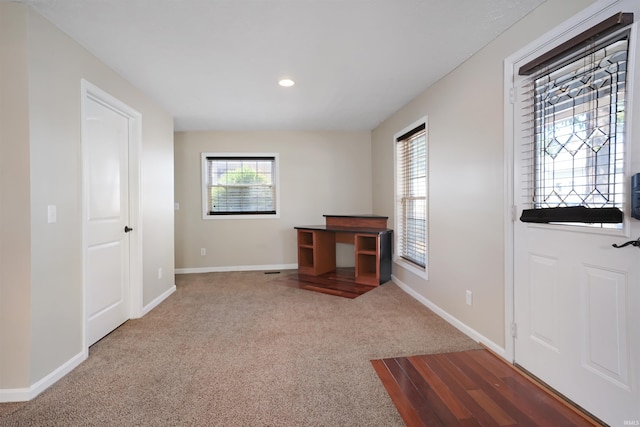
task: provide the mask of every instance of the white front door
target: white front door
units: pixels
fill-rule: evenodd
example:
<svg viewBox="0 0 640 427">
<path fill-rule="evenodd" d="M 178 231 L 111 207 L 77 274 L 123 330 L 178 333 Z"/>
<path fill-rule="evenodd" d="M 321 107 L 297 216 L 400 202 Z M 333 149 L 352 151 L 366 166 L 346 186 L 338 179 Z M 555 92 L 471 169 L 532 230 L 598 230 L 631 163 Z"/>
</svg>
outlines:
<svg viewBox="0 0 640 427">
<path fill-rule="evenodd" d="M 594 415 L 611 425 L 623 425 L 625 421 L 640 421 L 640 401 L 638 389 L 639 349 L 640 299 L 638 289 L 640 282 L 640 248 L 615 249 L 610 245 L 626 240 L 620 237 L 595 235 L 573 231 L 563 231 L 521 224 L 516 227 L 515 286 L 515 321 L 517 329 L 515 343 L 515 362 Z"/>
<path fill-rule="evenodd" d="M 90 346 L 129 319 L 130 310 L 129 297 L 129 232 L 124 231 L 129 225 L 129 192 L 128 161 L 130 127 L 129 118 L 112 106 L 94 96 L 87 94 L 84 103 L 83 139 L 85 192 L 85 247 L 84 251 L 85 263 L 85 279 L 86 345 Z"/>
<path fill-rule="evenodd" d="M 617 190 L 623 201 L 624 222 L 617 228 L 600 228 L 564 223 L 532 223 L 519 220 L 523 210 L 533 207 L 535 181 L 549 179 L 552 184 L 548 189 L 537 189 L 537 193 L 547 192 L 548 201 L 571 200 L 583 193 L 584 180 L 602 183 L 601 176 L 605 156 L 614 155 L 610 139 L 602 146 L 592 138 L 594 127 L 603 126 L 608 112 L 604 112 L 601 120 L 579 113 L 589 97 L 573 102 L 571 117 L 564 122 L 554 115 L 551 131 L 563 135 L 548 137 L 544 150 L 549 157 L 547 166 L 532 148 L 533 140 L 525 136 L 532 133 L 532 124 L 520 112 L 528 110 L 527 89 L 516 91 L 516 99 L 513 105 L 514 201 L 516 217 L 513 230 L 514 290 L 514 358 L 516 363 L 598 418 L 613 426 L 640 425 L 640 248 L 631 245 L 619 249 L 611 246 L 640 238 L 640 220 L 630 218 L 629 200 L 631 176 L 640 171 L 640 85 L 636 85 L 629 72 L 628 91 L 623 114 L 619 109 L 615 120 L 625 121 L 624 129 L 618 136 L 617 156 L 623 153 L 623 179 Z M 587 16 L 580 25 L 586 30 L 616 12 L 633 12 L 640 18 L 640 3 L 632 1 L 621 1 L 599 14 Z M 573 166 L 578 168 L 600 170 L 591 178 L 582 178 L 582 171 L 562 179 L 553 175 L 553 164 L 565 161 L 578 165 L 593 162 L 598 167 Z M 635 25 L 629 39 L 629 70 L 640 76 L 637 61 L 638 39 Z M 539 55 L 540 51 L 513 63 L 514 88 L 519 88 L 523 77 L 518 76 L 519 67 Z M 579 29 L 572 22 L 552 44 L 559 44 Z M 582 154 L 583 140 L 594 153 Z M 575 87 L 569 82 L 561 90 L 572 91 Z M 558 130 L 564 126 L 572 128 L 567 132 Z M 593 200 L 596 191 L 584 199 Z"/>
</svg>

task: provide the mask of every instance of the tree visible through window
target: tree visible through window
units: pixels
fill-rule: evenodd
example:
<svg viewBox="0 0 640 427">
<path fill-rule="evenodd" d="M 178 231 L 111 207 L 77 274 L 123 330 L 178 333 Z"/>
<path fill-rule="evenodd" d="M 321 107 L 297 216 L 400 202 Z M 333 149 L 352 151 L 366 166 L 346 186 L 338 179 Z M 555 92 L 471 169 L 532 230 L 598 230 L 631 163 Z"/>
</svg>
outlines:
<svg viewBox="0 0 640 427">
<path fill-rule="evenodd" d="M 221 215 L 276 215 L 276 156 L 258 156 L 252 157 L 213 155 L 208 155 L 204 158 L 205 182 L 206 214 L 210 216 Z"/>
</svg>

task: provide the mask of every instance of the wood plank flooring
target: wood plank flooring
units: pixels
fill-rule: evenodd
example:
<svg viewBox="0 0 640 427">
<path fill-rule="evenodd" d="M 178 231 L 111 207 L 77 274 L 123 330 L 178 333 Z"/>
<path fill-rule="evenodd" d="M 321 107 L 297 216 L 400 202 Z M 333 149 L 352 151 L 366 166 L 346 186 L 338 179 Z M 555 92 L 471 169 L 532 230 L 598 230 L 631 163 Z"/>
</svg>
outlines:
<svg viewBox="0 0 640 427">
<path fill-rule="evenodd" d="M 340 268 L 335 271 L 319 276 L 302 275 L 296 272 L 288 274 L 277 280 L 277 283 L 292 287 L 353 299 L 375 288 L 375 287 L 355 283 L 355 273 L 353 268 Z"/>
<path fill-rule="evenodd" d="M 596 426 L 601 425 L 579 413 L 534 383 L 511 366 L 486 350 L 473 351 L 371 360 L 373 366 L 407 426 L 447 426 Z"/>
</svg>

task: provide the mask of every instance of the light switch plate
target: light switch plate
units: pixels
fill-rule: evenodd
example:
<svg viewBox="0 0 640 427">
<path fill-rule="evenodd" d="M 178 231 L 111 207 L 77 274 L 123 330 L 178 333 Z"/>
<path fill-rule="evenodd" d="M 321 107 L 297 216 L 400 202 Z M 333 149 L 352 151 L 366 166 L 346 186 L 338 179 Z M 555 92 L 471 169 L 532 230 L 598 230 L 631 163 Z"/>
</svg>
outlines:
<svg viewBox="0 0 640 427">
<path fill-rule="evenodd" d="M 47 219 L 48 223 L 56 223 L 57 221 L 57 210 L 56 205 L 48 205 L 47 208 Z"/>
</svg>

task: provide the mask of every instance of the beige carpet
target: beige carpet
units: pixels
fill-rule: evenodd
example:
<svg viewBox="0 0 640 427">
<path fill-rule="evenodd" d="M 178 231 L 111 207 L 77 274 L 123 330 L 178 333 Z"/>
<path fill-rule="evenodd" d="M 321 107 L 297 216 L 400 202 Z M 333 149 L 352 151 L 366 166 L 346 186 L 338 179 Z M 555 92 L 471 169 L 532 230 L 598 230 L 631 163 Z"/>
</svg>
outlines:
<svg viewBox="0 0 640 427">
<path fill-rule="evenodd" d="M 266 275 L 261 272 L 231 272 L 176 276 L 177 291 L 142 319 L 130 320 L 92 347 L 88 359 L 68 375 L 30 402 L 0 404 L 0 426 L 379 426 L 404 426 L 403 422 L 369 361 L 374 359 L 479 348 L 475 343 L 406 294 L 391 282 L 353 300 L 293 288 L 277 284 L 284 274 Z"/>
</svg>

